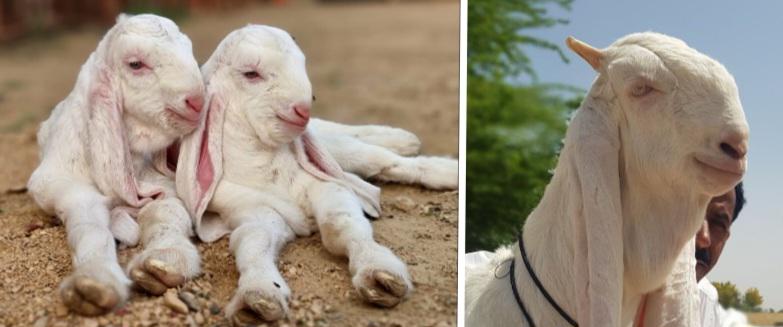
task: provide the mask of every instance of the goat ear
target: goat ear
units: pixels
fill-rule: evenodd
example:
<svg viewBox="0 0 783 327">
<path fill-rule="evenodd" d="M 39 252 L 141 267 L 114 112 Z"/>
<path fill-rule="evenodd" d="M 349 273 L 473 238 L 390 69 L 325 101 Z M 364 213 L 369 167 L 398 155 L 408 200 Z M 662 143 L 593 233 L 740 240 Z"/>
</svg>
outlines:
<svg viewBox="0 0 783 327">
<path fill-rule="evenodd" d="M 576 247 L 574 255 L 574 271 L 578 312 L 577 316 L 581 326 L 620 326 L 623 291 L 623 225 L 619 170 L 619 158 L 620 144 L 618 127 L 610 117 L 608 112 L 583 105 L 577 112 L 570 124 L 566 141 L 569 158 L 564 158 L 576 171 L 576 185 L 571 186 L 577 190 L 582 212 L 574 214 L 574 232 L 575 244 L 583 244 L 587 246 Z"/>
<path fill-rule="evenodd" d="M 571 36 L 566 39 L 567 46 L 585 60 L 595 71 L 599 70 L 603 56 L 602 51 L 589 45 Z"/>
<path fill-rule="evenodd" d="M 110 69 L 104 65 L 98 63 L 93 53 L 92 64 L 93 73 L 88 97 L 89 115 L 88 126 L 88 149 L 91 162 L 91 173 L 94 181 L 103 194 L 109 196 L 113 195 L 122 199 L 131 206 L 141 206 L 138 189 L 134 175 L 128 141 L 122 118 L 122 97 L 114 75 Z"/>
<path fill-rule="evenodd" d="M 213 195 L 222 175 L 222 148 L 223 126 L 226 108 L 216 86 L 212 85 L 208 97 L 206 114 L 197 130 L 183 139 L 180 148 L 176 171 L 176 186 L 178 195 L 184 203 L 196 225 L 196 230 L 200 237 L 203 233 L 202 227 L 213 226 L 209 224 L 202 226 L 201 221 L 209 202 Z M 214 234 L 208 230 L 206 234 Z"/>
<path fill-rule="evenodd" d="M 320 142 L 313 136 L 309 130 L 305 130 L 303 134 L 294 141 L 293 148 L 300 166 L 306 171 L 312 175 L 320 179 L 335 182 L 353 191 L 359 199 L 363 210 L 369 217 L 376 218 L 380 217 L 380 188 L 366 182 L 357 176 L 343 171 L 339 164 Z"/>
</svg>

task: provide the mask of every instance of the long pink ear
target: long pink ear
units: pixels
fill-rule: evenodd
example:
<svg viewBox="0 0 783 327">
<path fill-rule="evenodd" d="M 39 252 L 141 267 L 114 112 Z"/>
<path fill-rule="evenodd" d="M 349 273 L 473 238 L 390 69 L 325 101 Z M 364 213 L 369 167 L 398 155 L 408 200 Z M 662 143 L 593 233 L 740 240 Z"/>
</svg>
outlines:
<svg viewBox="0 0 783 327">
<path fill-rule="evenodd" d="M 197 130 L 184 138 L 181 144 L 176 173 L 176 183 L 177 193 L 184 203 L 196 225 L 196 230 L 199 235 L 211 239 L 217 234 L 221 237 L 223 232 L 227 232 L 227 227 L 218 226 L 220 231 L 211 230 L 205 231 L 202 227 L 202 217 L 209 203 L 222 176 L 222 148 L 223 126 L 225 114 L 225 106 L 221 98 L 217 96 L 213 86 L 213 90 L 210 95 L 206 114 Z M 204 224 L 204 226 L 213 226 L 213 224 Z"/>
<path fill-rule="evenodd" d="M 89 113 L 88 130 L 89 145 L 87 150 L 91 161 L 91 173 L 94 181 L 103 194 L 122 198 L 129 206 L 138 207 L 144 204 L 144 198 L 155 196 L 153 194 L 140 194 L 138 188 L 134 174 L 128 142 L 122 118 L 122 96 L 111 71 L 108 67 L 96 64 L 95 53 L 92 57 L 94 73 L 88 96 Z"/>
<path fill-rule="evenodd" d="M 317 178 L 338 183 L 352 190 L 359 198 L 363 209 L 366 214 L 372 217 L 376 218 L 380 216 L 380 188 L 366 182 L 357 176 L 344 172 L 337 162 L 307 129 L 303 134 L 295 140 L 293 145 L 299 165 L 309 173 Z"/>
<path fill-rule="evenodd" d="M 574 215 L 574 243 L 583 246 L 577 246 L 574 255 L 574 269 L 579 325 L 585 327 L 608 326 L 620 326 L 623 291 L 623 238 L 622 231 L 623 225 L 620 187 L 619 158 L 620 144 L 618 126 L 608 117 L 609 113 L 584 105 L 577 112 L 570 125 L 566 138 L 566 148 L 560 160 L 566 160 L 576 171 L 576 182 L 573 186 L 582 204 L 581 213 Z M 566 151 L 570 152 L 569 158 L 563 158 Z"/>
</svg>

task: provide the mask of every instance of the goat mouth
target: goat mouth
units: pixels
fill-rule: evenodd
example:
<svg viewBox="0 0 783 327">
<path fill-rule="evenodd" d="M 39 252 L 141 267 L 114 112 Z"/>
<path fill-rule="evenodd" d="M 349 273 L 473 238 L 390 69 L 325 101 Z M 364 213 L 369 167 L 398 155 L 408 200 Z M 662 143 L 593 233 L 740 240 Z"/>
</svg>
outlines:
<svg viewBox="0 0 783 327">
<path fill-rule="evenodd" d="M 177 118 L 184 121 L 191 123 L 198 123 L 200 118 L 200 113 L 193 111 L 188 110 L 188 111 L 183 113 L 183 112 L 178 111 L 171 108 L 166 108 L 166 110 Z"/>
<path fill-rule="evenodd" d="M 730 176 L 737 179 L 741 178 L 745 171 L 744 162 L 741 160 L 716 160 L 698 156 L 694 158 L 697 164 L 709 172 L 715 174 L 720 174 L 726 176 Z"/>
<path fill-rule="evenodd" d="M 278 114 L 277 113 L 276 118 L 277 118 L 288 125 L 301 129 L 305 128 L 308 123 L 309 119 L 303 119 L 299 117 L 295 118 L 286 117 L 282 115 Z"/>
</svg>

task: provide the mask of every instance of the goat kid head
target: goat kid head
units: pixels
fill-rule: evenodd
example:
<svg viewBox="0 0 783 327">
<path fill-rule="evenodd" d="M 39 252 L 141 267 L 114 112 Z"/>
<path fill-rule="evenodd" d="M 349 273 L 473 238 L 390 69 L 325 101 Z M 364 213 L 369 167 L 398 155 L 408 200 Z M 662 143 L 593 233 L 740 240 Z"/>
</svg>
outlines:
<svg viewBox="0 0 783 327">
<path fill-rule="evenodd" d="M 91 87 L 90 102 L 97 104 L 103 104 L 120 113 L 127 132 L 129 149 L 137 153 L 149 153 L 162 149 L 181 136 L 191 132 L 198 126 L 203 102 L 204 87 L 198 65 L 192 53 L 192 44 L 188 37 L 181 33 L 176 24 L 167 18 L 148 14 L 130 16 L 122 14 L 117 18 L 117 22 L 100 43 L 93 57 L 95 65 L 96 83 Z M 120 127 L 114 125 L 115 133 L 121 133 Z"/>
<path fill-rule="evenodd" d="M 258 25 L 249 25 L 229 34 L 220 44 L 202 69 L 208 92 L 212 99 L 227 103 L 241 111 L 263 144 L 274 147 L 290 143 L 304 132 L 309 121 L 313 96 L 310 82 L 306 71 L 304 55 L 290 35 L 283 30 L 274 27 Z"/>
<path fill-rule="evenodd" d="M 662 34 L 648 32 L 627 35 L 605 49 L 599 50 L 573 38 L 567 40 L 567 45 L 589 63 L 599 74 L 583 105 L 594 109 L 607 108 L 609 112 L 601 113 L 614 122 L 608 124 L 620 134 L 621 169 L 643 180 L 645 185 L 662 185 L 661 191 L 674 185 L 695 188 L 697 192 L 711 197 L 725 193 L 740 181 L 747 165 L 748 128 L 734 79 L 721 64 L 689 47 L 682 41 Z"/>
</svg>

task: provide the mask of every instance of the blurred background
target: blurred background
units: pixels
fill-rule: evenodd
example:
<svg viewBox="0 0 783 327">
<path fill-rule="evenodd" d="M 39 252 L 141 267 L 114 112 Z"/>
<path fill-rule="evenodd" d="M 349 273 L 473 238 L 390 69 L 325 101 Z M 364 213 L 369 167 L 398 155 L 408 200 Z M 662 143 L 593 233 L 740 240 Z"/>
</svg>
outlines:
<svg viewBox="0 0 783 327">
<path fill-rule="evenodd" d="M 566 0 L 530 0 L 511 3 L 499 0 L 469 1 L 467 180 L 467 251 L 490 250 L 513 241 L 529 212 L 534 208 L 551 176 L 569 115 L 576 107 L 597 74 L 577 56 L 565 49 L 564 41 L 570 34 L 598 48 L 606 47 L 620 37 L 634 32 L 655 31 L 678 37 L 693 47 L 723 63 L 736 79 L 750 129 L 749 166 L 743 182 L 748 203 L 732 226 L 730 237 L 717 264 L 706 277 L 717 284 L 722 305 L 754 313 L 749 316 L 752 323 L 760 325 L 783 325 L 783 267 L 779 236 L 783 228 L 783 204 L 780 200 L 780 185 L 783 180 L 779 126 L 783 119 L 783 112 L 780 108 L 780 74 L 783 70 L 783 45 L 776 41 L 783 25 L 778 15 L 783 9 L 782 3 L 751 4 L 736 2 L 717 3 L 673 1 L 633 2 Z"/>
<path fill-rule="evenodd" d="M 307 57 L 307 67 L 316 99 L 312 115 L 345 123 L 390 125 L 410 130 L 422 139 L 424 154 L 458 157 L 459 24 L 459 1 L 274 1 L 162 0 L 152 1 L 0 0 L 0 304 L 0 326 L 141 325 L 227 325 L 220 311 L 231 296 L 238 277 L 226 240 L 198 245 L 203 257 L 203 276 L 185 285 L 202 301 L 201 310 L 184 315 L 174 314 L 157 298 L 135 293 L 126 308 L 100 319 L 84 319 L 64 312 L 56 291 L 61 280 L 71 272 L 69 252 L 62 226 L 38 209 L 23 187 L 39 160 L 35 134 L 40 123 L 72 89 L 79 69 L 120 12 L 161 14 L 173 19 L 192 40 L 197 61 L 203 63 L 226 34 L 249 23 L 278 26 L 293 35 Z M 322 246 L 318 235 L 298 239 L 284 249 L 278 265 L 293 291 L 290 318 L 272 326 L 456 326 L 457 309 L 457 192 L 433 192 L 416 187 L 384 184 L 382 196 L 383 216 L 373 223 L 376 241 L 388 246 L 408 264 L 416 289 L 410 298 L 392 310 L 365 305 L 352 288 L 346 260 L 330 255 Z M 125 263 L 139 248 L 120 250 L 120 263 Z"/>
</svg>

